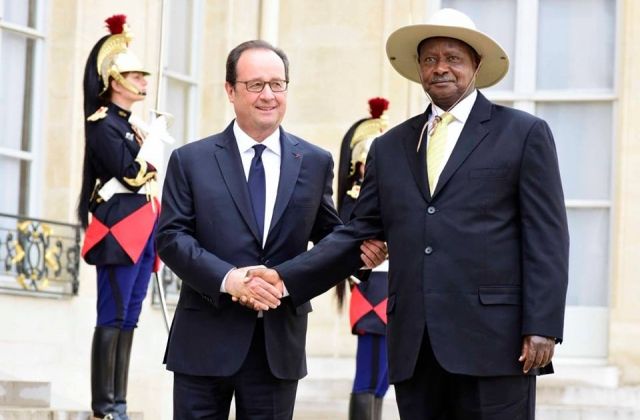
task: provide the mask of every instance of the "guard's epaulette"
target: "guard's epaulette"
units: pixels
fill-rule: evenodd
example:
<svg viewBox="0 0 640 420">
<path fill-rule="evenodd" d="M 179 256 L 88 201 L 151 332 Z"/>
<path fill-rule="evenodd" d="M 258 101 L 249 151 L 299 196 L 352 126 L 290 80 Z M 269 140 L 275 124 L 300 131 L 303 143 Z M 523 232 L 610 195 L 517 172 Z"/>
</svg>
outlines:
<svg viewBox="0 0 640 420">
<path fill-rule="evenodd" d="M 88 121 L 93 122 L 97 121 L 106 117 L 107 115 L 108 107 L 104 106 L 100 107 L 97 111 L 87 118 Z"/>
</svg>

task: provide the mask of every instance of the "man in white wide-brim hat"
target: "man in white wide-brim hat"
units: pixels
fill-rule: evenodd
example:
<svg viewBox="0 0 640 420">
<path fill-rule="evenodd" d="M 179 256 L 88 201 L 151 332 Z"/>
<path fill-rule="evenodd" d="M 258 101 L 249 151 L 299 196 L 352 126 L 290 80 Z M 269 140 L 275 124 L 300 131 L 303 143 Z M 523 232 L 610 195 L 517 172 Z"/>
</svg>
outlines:
<svg viewBox="0 0 640 420">
<path fill-rule="evenodd" d="M 271 270 L 257 270 L 253 273 L 272 282 L 282 280 L 295 306 L 313 297 L 343 278 L 359 264 L 358 245 L 363 238 L 375 237 L 387 239 L 390 260 L 387 317 L 389 379 L 394 385 L 401 419 L 508 420 L 534 418 L 536 375 L 554 372 L 551 363 L 555 345 L 562 340 L 568 273 L 569 238 L 562 186 L 553 137 L 547 123 L 533 115 L 489 102 L 476 88 L 495 85 L 508 71 L 508 57 L 497 42 L 479 31 L 467 16 L 450 8 L 438 11 L 427 24 L 404 27 L 389 35 L 387 52 L 394 68 L 407 79 L 421 83 L 431 103 L 427 110 L 386 132 L 373 142 L 367 160 L 366 175 L 349 224 L 326 237 L 310 251 Z"/>
</svg>

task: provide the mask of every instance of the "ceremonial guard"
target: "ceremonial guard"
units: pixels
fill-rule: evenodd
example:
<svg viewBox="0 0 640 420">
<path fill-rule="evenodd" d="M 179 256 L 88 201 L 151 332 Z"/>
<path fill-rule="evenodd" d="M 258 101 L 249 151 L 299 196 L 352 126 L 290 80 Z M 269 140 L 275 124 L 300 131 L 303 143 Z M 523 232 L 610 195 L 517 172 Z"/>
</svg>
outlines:
<svg viewBox="0 0 640 420">
<path fill-rule="evenodd" d="M 381 420 L 383 398 L 389 387 L 386 350 L 386 325 L 387 281 L 388 261 L 373 269 L 367 281 L 360 282 L 354 275 L 348 281 L 337 284 L 336 289 L 339 309 L 343 304 L 346 283 L 351 286 L 350 309 L 350 322 L 353 334 L 357 336 L 356 370 L 349 407 L 349 420 Z M 374 98 L 369 100 L 371 118 L 362 119 L 353 124 L 344 137 L 341 146 L 338 180 L 338 209 L 341 219 L 346 223 L 351 217 L 352 211 L 359 194 L 365 171 L 365 163 L 369 149 L 374 139 L 382 134 L 388 128 L 388 121 L 384 112 L 388 107 L 388 101 L 383 98 Z"/>
<path fill-rule="evenodd" d="M 116 15 L 106 20 L 110 34 L 101 38 L 93 48 L 87 60 L 84 77 L 85 148 L 82 186 L 78 207 L 78 217 L 86 231 L 82 252 L 84 260 L 97 268 L 97 318 L 91 350 L 91 372 L 92 408 L 95 418 L 118 420 L 128 419 L 126 412 L 127 379 L 133 334 L 156 260 L 154 235 L 159 209 L 156 193 L 157 167 L 161 164 L 162 150 L 157 147 L 157 141 L 147 141 L 147 132 L 130 123 L 132 104 L 145 98 L 148 73 L 137 58 L 128 48 L 132 38 L 124 15 Z"/>
</svg>

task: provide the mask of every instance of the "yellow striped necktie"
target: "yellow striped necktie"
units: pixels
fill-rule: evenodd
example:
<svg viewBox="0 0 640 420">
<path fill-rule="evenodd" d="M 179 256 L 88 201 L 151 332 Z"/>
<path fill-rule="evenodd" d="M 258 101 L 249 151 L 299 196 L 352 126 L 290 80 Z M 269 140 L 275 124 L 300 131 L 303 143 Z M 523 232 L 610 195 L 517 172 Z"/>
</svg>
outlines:
<svg viewBox="0 0 640 420">
<path fill-rule="evenodd" d="M 435 126 L 429 139 L 427 150 L 427 167 L 429 186 L 431 194 L 433 194 L 440 174 L 443 168 L 445 161 L 444 162 L 448 129 L 448 125 L 454 118 L 452 114 L 445 112 L 440 116 L 436 116 L 434 122 Z"/>
</svg>

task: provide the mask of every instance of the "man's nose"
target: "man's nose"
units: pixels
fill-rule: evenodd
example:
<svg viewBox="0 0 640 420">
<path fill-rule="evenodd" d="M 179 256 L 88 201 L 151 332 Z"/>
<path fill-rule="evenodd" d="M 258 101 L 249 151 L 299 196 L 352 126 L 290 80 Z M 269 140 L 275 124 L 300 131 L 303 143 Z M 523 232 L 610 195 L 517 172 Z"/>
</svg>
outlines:
<svg viewBox="0 0 640 420">
<path fill-rule="evenodd" d="M 260 94 L 261 97 L 265 99 L 270 99 L 274 97 L 275 97 L 275 95 L 271 88 L 270 84 L 269 83 L 265 83 L 264 87 Z"/>
<path fill-rule="evenodd" d="M 449 67 L 447 62 L 446 59 L 438 59 L 436 63 L 434 70 L 435 73 L 442 74 L 446 73 L 449 71 Z"/>
</svg>

